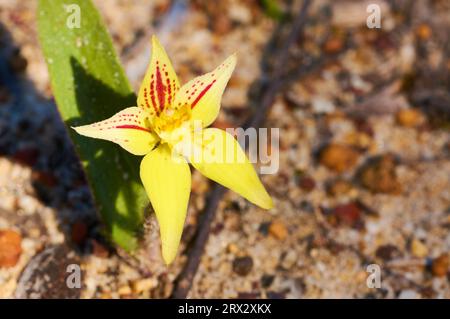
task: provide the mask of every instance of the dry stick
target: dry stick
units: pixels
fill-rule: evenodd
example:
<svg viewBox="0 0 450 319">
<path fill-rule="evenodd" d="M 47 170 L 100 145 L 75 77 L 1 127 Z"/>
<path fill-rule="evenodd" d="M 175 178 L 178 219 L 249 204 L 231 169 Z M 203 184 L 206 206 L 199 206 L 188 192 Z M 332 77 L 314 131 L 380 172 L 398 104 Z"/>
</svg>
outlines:
<svg viewBox="0 0 450 319">
<path fill-rule="evenodd" d="M 175 286 L 171 297 L 177 299 L 182 299 L 186 298 L 201 260 L 202 255 L 209 235 L 211 225 L 215 215 L 218 205 L 226 190 L 222 185 L 215 184 L 213 189 L 208 199 L 206 207 L 198 222 L 198 232 L 195 238 L 192 246 L 185 266 L 175 282 Z M 288 57 L 290 48 L 298 38 L 305 24 L 308 9 L 311 2 L 310 0 L 304 0 L 299 13 L 295 19 L 290 33 L 285 44 L 278 53 L 271 82 L 261 101 L 258 111 L 248 122 L 244 127 L 253 127 L 257 128 L 261 126 L 265 120 L 268 111 L 275 99 L 281 88 L 285 87 L 286 82 L 281 80 L 283 72 L 282 66 Z"/>
</svg>

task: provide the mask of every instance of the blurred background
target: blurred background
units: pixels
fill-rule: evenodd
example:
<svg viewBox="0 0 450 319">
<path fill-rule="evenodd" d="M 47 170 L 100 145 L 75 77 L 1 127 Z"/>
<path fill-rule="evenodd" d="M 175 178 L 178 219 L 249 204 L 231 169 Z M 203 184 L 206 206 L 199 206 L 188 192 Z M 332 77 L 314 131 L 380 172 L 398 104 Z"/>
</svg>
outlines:
<svg viewBox="0 0 450 319">
<path fill-rule="evenodd" d="M 164 45 L 182 82 L 211 70 L 233 52 L 238 52 L 238 64 L 225 92 L 220 115 L 214 126 L 222 128 L 239 126 L 256 114 L 268 89 L 277 91 L 263 127 L 280 128 L 279 153 L 281 166 L 276 174 L 261 176 L 276 206 L 267 213 L 229 191 L 219 205 L 199 267 L 187 295 L 192 298 L 450 298 L 450 204 L 450 4 L 447 0 L 312 1 L 298 38 L 286 39 L 295 22 L 302 0 L 224 0 L 216 1 L 188 0 L 95 0 L 133 87 L 138 88 L 150 56 L 150 36 L 155 33 Z M 193 187 L 180 255 L 169 269 L 161 261 L 157 225 L 151 215 L 146 222 L 141 248 L 132 256 L 112 247 L 106 240 L 81 168 L 54 103 L 46 65 L 37 40 L 36 21 L 37 1 L 0 0 L 0 298 L 167 298 L 172 294 L 177 277 L 190 257 L 186 246 L 196 232 L 199 218 L 205 206 L 211 186 L 197 171 L 193 172 Z M 69 289 L 65 282 L 67 264 L 80 264 L 82 271 L 82 289 Z M 368 28 L 368 4 L 377 4 L 381 10 L 381 28 Z M 367 265 L 379 265 L 381 287 L 367 286 Z M 272 77 L 281 66 L 290 70 L 281 77 L 282 87 L 274 86 Z M 280 48 L 287 45 L 290 58 L 280 60 Z"/>
</svg>

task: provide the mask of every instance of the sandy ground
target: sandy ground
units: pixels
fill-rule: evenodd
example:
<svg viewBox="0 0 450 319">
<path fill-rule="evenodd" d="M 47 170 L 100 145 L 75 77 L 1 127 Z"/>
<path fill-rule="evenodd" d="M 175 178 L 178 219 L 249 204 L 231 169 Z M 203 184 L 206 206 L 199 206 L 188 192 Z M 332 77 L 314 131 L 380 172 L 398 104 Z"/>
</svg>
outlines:
<svg viewBox="0 0 450 319">
<path fill-rule="evenodd" d="M 328 7 L 335 13 L 328 23 L 312 22 L 306 29 L 303 47 L 318 54 L 341 53 L 337 59 L 295 84 L 278 97 L 272 108 L 266 127 L 280 129 L 279 157 L 279 171 L 275 174 L 261 176 L 275 203 L 275 209 L 263 211 L 230 192 L 220 204 L 199 270 L 188 296 L 195 298 L 450 298 L 449 254 L 450 250 L 450 134 L 450 64 L 448 43 L 450 7 L 446 1 L 416 1 L 410 12 L 396 10 L 406 1 L 379 2 L 384 10 L 382 30 L 367 30 L 365 17 L 346 13 L 365 9 L 361 1 L 344 1 Z M 0 4 L 1 37 L 0 128 L 0 298 L 40 298 L 49 297 L 92 298 L 160 298 L 170 296 L 174 280 L 185 262 L 184 245 L 192 234 L 210 188 L 207 180 L 195 172 L 182 250 L 174 265 L 165 268 L 160 256 L 158 229 L 153 218 L 149 218 L 140 250 L 133 257 L 117 251 L 105 242 L 87 185 L 54 104 L 45 64 L 37 42 L 34 1 L 2 0 Z M 239 56 L 238 66 L 223 97 L 223 106 L 216 127 L 232 127 L 240 124 L 247 112 L 249 86 L 260 76 L 261 53 L 277 22 L 265 15 L 257 1 L 219 1 L 216 7 L 195 0 L 177 11 L 166 1 L 109 1 L 95 1 L 103 16 L 134 87 L 138 87 L 148 59 L 149 45 L 140 35 L 158 34 L 183 82 L 212 69 L 235 50 Z M 80 264 L 83 272 L 81 289 L 69 289 L 64 283 L 67 264 Z M 381 288 L 371 288 L 367 285 L 369 264 L 380 266 Z M 327 1 L 314 1 L 312 15 L 317 16 Z M 329 31 L 329 37 L 323 45 L 316 44 L 316 38 Z"/>
</svg>

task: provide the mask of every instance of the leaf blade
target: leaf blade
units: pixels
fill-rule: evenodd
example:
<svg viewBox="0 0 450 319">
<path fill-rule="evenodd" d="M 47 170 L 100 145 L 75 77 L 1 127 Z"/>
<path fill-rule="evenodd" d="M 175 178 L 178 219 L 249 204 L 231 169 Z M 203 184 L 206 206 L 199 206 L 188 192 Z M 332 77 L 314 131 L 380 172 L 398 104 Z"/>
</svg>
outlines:
<svg viewBox="0 0 450 319">
<path fill-rule="evenodd" d="M 78 5 L 80 14 L 80 28 L 69 28 L 67 22 L 76 12 L 68 10 L 63 0 L 40 0 L 38 8 L 38 29 L 40 43 L 47 61 L 53 92 L 61 115 L 67 126 L 80 125 L 102 120 L 111 116 L 124 108 L 135 105 L 136 98 L 114 51 L 113 44 L 97 10 L 90 0 L 72 0 L 71 4 Z M 129 154 L 112 143 L 91 139 L 78 135 L 74 130 L 69 130 L 69 134 L 81 159 L 99 211 L 113 241 L 123 248 L 129 251 L 137 247 L 137 233 L 142 225 L 144 208 L 148 201 L 139 178 L 139 158 Z"/>
</svg>

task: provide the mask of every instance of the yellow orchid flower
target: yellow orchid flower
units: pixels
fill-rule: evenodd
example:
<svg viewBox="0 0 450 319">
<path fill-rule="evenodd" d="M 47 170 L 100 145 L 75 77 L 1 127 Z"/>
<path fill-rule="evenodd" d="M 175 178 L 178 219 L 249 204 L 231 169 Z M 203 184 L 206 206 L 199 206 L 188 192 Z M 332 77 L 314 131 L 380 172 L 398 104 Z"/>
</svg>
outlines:
<svg viewBox="0 0 450 319">
<path fill-rule="evenodd" d="M 153 36 L 151 61 L 140 88 L 136 106 L 126 108 L 108 119 L 94 124 L 75 127 L 76 132 L 82 135 L 115 142 L 134 155 L 145 155 L 140 166 L 140 174 L 142 182 L 154 209 L 160 228 L 163 258 L 166 264 L 170 264 L 176 256 L 185 220 L 191 187 L 191 174 L 188 161 L 205 176 L 240 194 L 251 202 L 265 209 L 270 209 L 273 205 L 272 200 L 261 183 L 256 172 L 238 143 L 233 136 L 222 130 L 214 128 L 207 128 L 215 119 L 219 112 L 222 94 L 236 64 L 236 56 L 232 55 L 213 71 L 193 79 L 181 87 L 166 52 L 155 36 Z"/>
</svg>

